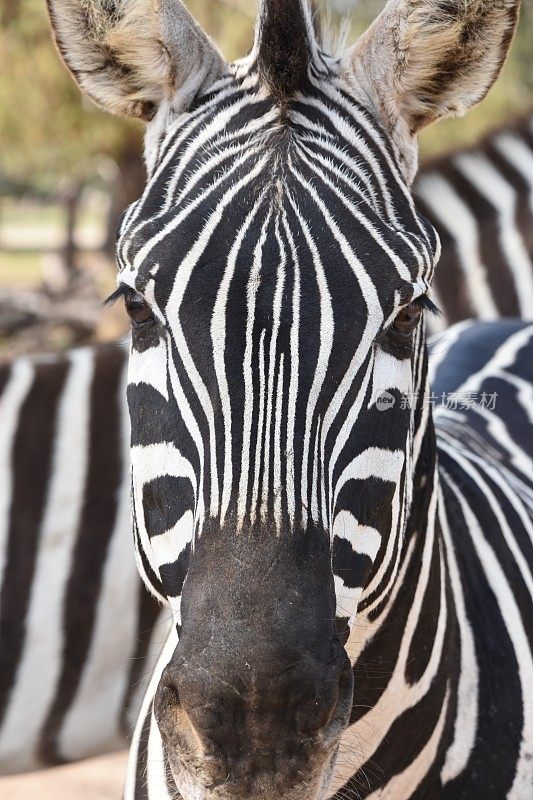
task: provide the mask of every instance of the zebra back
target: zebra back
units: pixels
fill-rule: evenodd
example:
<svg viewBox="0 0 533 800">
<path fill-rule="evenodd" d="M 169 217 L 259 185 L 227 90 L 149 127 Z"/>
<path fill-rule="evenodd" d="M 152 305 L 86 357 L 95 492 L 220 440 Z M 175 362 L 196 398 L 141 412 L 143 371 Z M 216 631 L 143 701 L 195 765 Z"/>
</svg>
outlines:
<svg viewBox="0 0 533 800">
<path fill-rule="evenodd" d="M 442 329 L 450 324 L 471 318 L 487 320 L 503 317 L 533 318 L 533 113 L 514 124 L 496 131 L 471 148 L 447 155 L 429 163 L 420 170 L 414 189 L 417 205 L 438 231 L 442 246 L 442 255 L 436 271 L 433 286 L 438 304 L 444 314 L 438 326 Z"/>
</svg>

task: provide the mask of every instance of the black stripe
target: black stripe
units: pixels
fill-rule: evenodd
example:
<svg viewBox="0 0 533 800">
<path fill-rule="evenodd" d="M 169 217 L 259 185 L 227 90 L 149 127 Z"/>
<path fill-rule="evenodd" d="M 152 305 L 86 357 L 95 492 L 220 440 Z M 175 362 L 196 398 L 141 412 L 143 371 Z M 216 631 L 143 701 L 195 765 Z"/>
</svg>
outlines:
<svg viewBox="0 0 533 800">
<path fill-rule="evenodd" d="M 416 204 L 419 210 L 433 225 L 439 234 L 442 249 L 441 256 L 435 270 L 435 287 L 448 323 L 452 324 L 476 315 L 471 302 L 464 272 L 461 266 L 457 246 L 454 239 L 446 227 L 442 226 L 439 218 L 435 216 L 426 204 L 416 197 Z"/>
<path fill-rule="evenodd" d="M 37 366 L 34 381 L 20 411 L 17 429 L 13 444 L 12 469 L 13 483 L 6 564 L 0 598 L 0 724 L 4 717 L 15 681 L 23 650 L 27 615 L 37 556 L 41 525 L 46 503 L 52 460 L 57 410 L 68 369 L 68 362 L 62 359 L 51 363 L 44 363 Z"/>
<path fill-rule="evenodd" d="M 93 633 L 106 557 L 117 514 L 117 494 L 122 485 L 123 467 L 121 456 L 121 442 L 123 402 L 119 395 L 122 375 L 123 353 L 115 347 L 102 347 L 96 351 L 93 381 L 91 388 L 88 470 L 84 502 L 79 532 L 73 555 L 72 568 L 65 594 L 63 626 L 64 630 L 63 664 L 54 699 L 43 729 L 39 749 L 44 762 L 59 763 L 63 760 L 58 748 L 58 737 L 66 714 L 75 697 L 87 658 Z"/>
<path fill-rule="evenodd" d="M 459 568 L 466 610 L 472 629 L 479 673 L 477 733 L 475 744 L 466 768 L 459 776 L 447 785 L 445 798 L 467 797 L 476 800 L 487 798 L 505 798 L 512 785 L 518 760 L 523 726 L 523 709 L 517 657 L 497 600 L 488 584 L 461 508 L 454 492 L 444 479 L 443 486 L 447 512 L 454 541 L 454 547 Z M 441 452 L 440 457 L 443 466 L 470 499 L 472 483 L 453 459 Z M 477 503 L 471 510 L 477 515 L 480 507 Z M 501 758 L 501 752 L 505 752 L 505 758 Z"/>
<path fill-rule="evenodd" d="M 498 214 L 495 206 L 488 202 L 485 198 L 459 170 L 451 167 L 447 172 L 446 177 L 454 187 L 461 198 L 468 206 L 471 212 L 476 218 L 480 227 L 479 244 L 482 262 L 486 270 L 486 278 L 495 304 L 501 316 L 517 316 L 518 300 L 513 282 L 509 278 L 506 270 L 500 267 L 506 261 L 498 232 L 499 228 L 497 224 Z"/>
<path fill-rule="evenodd" d="M 487 151 L 487 156 L 493 164 L 496 170 L 500 172 L 516 193 L 516 204 L 514 214 L 514 221 L 518 232 L 522 239 L 525 248 L 531 258 L 533 254 L 533 216 L 530 203 L 531 184 L 494 146 L 488 146 Z M 516 315 L 520 316 L 517 309 Z M 500 268 L 504 269 L 502 264 Z"/>
<path fill-rule="evenodd" d="M 411 641 L 407 660 L 405 677 L 407 682 L 412 685 L 420 680 L 428 666 L 436 634 L 438 622 L 438 615 L 436 611 L 440 606 L 441 578 L 441 558 L 438 546 L 434 546 L 432 554 L 430 570 L 422 604 Z"/>
<path fill-rule="evenodd" d="M 0 399 L 8 382 L 12 372 L 12 368 L 11 364 L 0 364 Z"/>
</svg>

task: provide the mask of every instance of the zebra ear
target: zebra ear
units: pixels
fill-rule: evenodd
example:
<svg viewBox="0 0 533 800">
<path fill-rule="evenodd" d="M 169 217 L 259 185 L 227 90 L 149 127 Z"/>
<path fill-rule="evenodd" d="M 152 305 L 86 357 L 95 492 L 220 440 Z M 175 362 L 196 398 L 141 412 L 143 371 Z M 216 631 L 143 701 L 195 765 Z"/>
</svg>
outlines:
<svg viewBox="0 0 533 800">
<path fill-rule="evenodd" d="M 408 162 L 413 156 L 414 136 L 426 125 L 443 117 L 462 114 L 484 97 L 497 77 L 504 62 L 517 22 L 520 0 L 390 0 L 384 10 L 343 59 L 342 72 L 355 94 L 370 102 L 372 109 L 390 133 L 402 159 Z"/>
<path fill-rule="evenodd" d="M 171 101 L 176 108 L 185 108 L 199 91 L 215 80 L 223 70 L 224 62 L 215 46 L 194 20 L 180 0 L 46 0 L 56 43 L 65 64 L 80 87 L 96 104 L 113 113 L 150 120 L 163 100 Z"/>
</svg>

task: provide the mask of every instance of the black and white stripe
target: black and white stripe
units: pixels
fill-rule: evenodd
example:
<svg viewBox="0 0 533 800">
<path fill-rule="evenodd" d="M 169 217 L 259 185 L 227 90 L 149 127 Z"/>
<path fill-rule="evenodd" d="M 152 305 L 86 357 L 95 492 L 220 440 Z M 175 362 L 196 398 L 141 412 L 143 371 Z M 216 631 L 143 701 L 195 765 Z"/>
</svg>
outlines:
<svg viewBox="0 0 533 800">
<path fill-rule="evenodd" d="M 73 628 L 77 631 L 64 655 L 60 655 L 67 622 L 62 613 L 71 589 L 80 578 L 72 573 L 83 554 L 82 542 L 78 542 L 81 509 L 89 503 L 89 492 L 108 497 L 107 503 L 124 503 L 124 492 L 111 489 L 129 481 L 129 459 L 121 432 L 129 428 L 127 407 L 122 395 L 126 352 L 118 345 L 112 348 L 88 348 L 71 352 L 64 358 L 18 359 L 0 370 L 0 448 L 4 491 L 0 499 L 2 565 L 9 556 L 9 538 L 17 523 L 22 550 L 16 557 L 21 564 L 16 590 L 5 588 L 2 603 L 11 613 L 27 615 L 20 632 L 12 625 L 0 644 L 0 691 L 4 697 L 0 735 L 0 770 L 8 772 L 102 752 L 123 742 L 125 733 L 135 721 L 140 699 L 114 701 L 114 712 L 105 715 L 115 726 L 113 734 L 101 726 L 102 704 L 129 660 L 127 654 L 108 641 L 115 629 L 103 623 L 102 637 L 75 655 L 76 640 L 92 641 L 96 615 L 75 611 Z M 443 318 L 429 319 L 432 328 L 446 321 L 484 314 L 467 245 L 459 243 L 460 229 L 449 232 L 442 221 L 446 213 L 453 224 L 453 207 L 436 215 L 453 189 L 451 181 L 432 207 L 422 199 L 435 186 L 445 183 L 457 160 L 487 158 L 516 191 L 516 216 L 514 222 L 509 207 L 499 223 L 517 225 L 505 235 L 523 237 L 525 248 L 533 248 L 531 202 L 533 137 L 530 119 L 498 133 L 474 149 L 456 153 L 422 169 L 415 186 L 415 199 L 440 233 L 442 253 L 434 284 Z M 136 586 L 128 574 L 123 595 L 131 618 L 126 627 L 137 626 L 139 643 L 131 668 L 140 672 L 157 611 L 156 603 Z M 488 290 L 493 295 L 497 313 L 529 314 L 516 304 L 499 308 L 501 297 L 493 280 L 510 281 L 527 262 L 519 259 L 510 268 L 510 254 L 494 248 L 484 251 L 499 257 L 484 261 Z M 94 528 L 104 563 L 111 554 L 107 544 L 113 535 L 127 565 L 131 534 L 123 510 L 108 508 L 106 519 Z M 32 423 L 37 424 L 48 462 L 42 481 L 28 481 L 36 459 Z M 455 199 L 469 206 L 480 243 L 485 226 L 494 227 L 496 208 L 485 218 L 470 194 Z M 77 729 L 93 708 L 99 725 L 74 745 L 65 724 L 68 716 Z M 92 650 L 96 675 L 109 668 L 107 684 L 86 677 L 84 690 L 76 688 Z M 98 449 L 90 444 L 90 429 L 106 432 L 113 406 L 115 423 L 111 435 L 102 434 Z M 434 368 L 456 333 L 449 333 L 432 351 L 430 363 Z M 115 462 L 123 474 L 109 483 L 101 466 Z M 290 405 L 294 406 L 296 376 L 288 380 Z M 51 671 L 39 670 L 37 682 L 32 669 L 41 658 Z M 14 518 L 38 502 L 37 510 L 15 523 Z M 120 532 L 111 533 L 112 518 L 121 514 Z M 134 695 L 138 680 L 136 672 L 128 681 L 129 693 Z M 291 329 L 291 348 L 297 348 L 298 324 Z M 522 183 L 506 165 L 513 164 L 524 176 Z M 293 436 L 294 412 L 289 415 L 287 435 Z M 124 724 L 117 722 L 125 707 L 129 709 Z M 101 602 L 96 593 L 90 603 L 95 610 Z M 108 397 L 113 386 L 119 394 L 118 401 Z M 318 150 L 313 154 L 317 163 L 326 163 Z M 293 292 L 300 293 L 299 278 L 296 274 Z M 45 618 L 48 637 L 39 635 Z M 95 367 L 106 358 L 106 378 L 102 381 L 104 366 Z M 34 687 L 35 697 L 28 694 L 28 682 Z M 37 500 L 44 483 L 45 500 Z M 28 406 L 30 391 L 37 400 Z M 20 587 L 25 585 L 28 596 L 24 599 Z M 102 689 L 102 703 L 94 704 Z M 34 611 L 30 620 L 30 595 Z M 88 470 L 93 488 L 88 489 Z M 52 549 L 45 544 L 52 537 Z"/>
<path fill-rule="evenodd" d="M 128 391 L 133 425 L 132 446 L 136 539 L 141 569 L 152 591 L 162 598 L 173 596 L 178 620 L 182 581 L 173 595 L 160 572 L 173 575 L 195 528 L 198 534 L 209 517 L 247 528 L 271 518 L 278 530 L 314 526 L 332 529 L 345 483 L 368 471 L 367 461 L 347 459 L 346 447 L 361 411 L 386 388 L 407 393 L 411 388 L 410 370 L 385 353 L 374 358 L 368 349 L 386 319 L 394 315 L 395 304 L 424 294 L 429 285 L 437 243 L 429 227 L 419 219 L 387 143 L 362 107 L 355 106 L 332 76 L 326 84 L 318 71 L 303 101 L 294 103 L 292 111 L 300 145 L 286 167 L 295 198 L 288 197 L 279 216 L 271 211 L 271 192 L 256 189 L 267 173 L 276 168 L 277 148 L 265 148 L 278 112 L 269 99 L 258 94 L 257 76 L 251 71 L 244 80 L 224 79 L 177 133 L 172 129 L 158 149 L 158 162 L 143 198 L 126 213 L 118 250 L 121 283 L 143 289 L 158 319 L 165 319 L 165 306 L 172 308 L 172 341 L 149 328 L 134 329 Z M 171 539 L 141 513 L 156 491 L 168 496 L 169 478 L 189 484 L 188 504 L 175 509 Z M 380 299 L 375 281 L 361 269 L 353 237 L 375 252 L 382 269 L 399 287 Z M 400 448 L 385 468 L 391 448 L 369 448 L 376 456 L 369 477 L 385 469 L 393 483 L 407 467 Z M 183 255 L 178 279 L 171 285 L 159 269 L 168 248 L 177 248 Z M 333 353 L 343 346 L 345 379 L 330 388 L 325 381 Z M 348 347 L 347 336 L 354 306 L 367 310 L 369 320 Z M 219 235 L 229 225 L 236 231 L 227 256 L 219 257 Z M 364 155 L 374 167 L 359 185 L 350 173 Z M 158 427 L 147 434 L 145 421 L 156 407 Z M 396 524 L 402 524 L 404 498 L 397 496 Z M 335 146 L 337 128 L 353 136 Z M 236 342 L 231 320 L 244 319 Z M 309 275 L 302 275 L 303 252 L 311 265 Z M 350 236 L 342 231 L 343 214 L 350 220 Z M 192 168 L 202 153 L 201 176 Z M 202 306 L 192 299 L 202 285 Z M 409 480 L 405 478 L 401 494 L 410 495 Z M 155 439 L 172 429 L 172 441 Z M 211 332 L 207 339 L 196 336 L 203 327 Z M 314 225 L 321 230 L 322 241 L 313 236 Z M 368 191 L 371 208 L 361 208 Z M 249 122 L 243 131 L 240 124 L 244 113 Z M 360 386 L 353 377 L 360 372 L 364 379 Z M 217 264 L 207 274 L 205 264 Z M 287 463 L 278 454 L 290 453 Z M 250 207 L 248 194 L 257 198 Z M 301 287 L 305 279 L 305 306 Z M 336 218 L 328 209 L 337 206 Z"/>
<path fill-rule="evenodd" d="M 0 368 L 1 505 L 0 526 L 0 770 L 13 772 L 105 752 L 124 745 L 139 707 L 143 680 L 165 635 L 156 602 L 142 590 L 132 556 L 129 493 L 129 421 L 125 402 L 126 352 L 119 344 L 74 350 L 65 355 L 18 359 Z"/>
<path fill-rule="evenodd" d="M 442 330 L 449 324 L 470 318 L 491 319 L 502 317 L 533 318 L 533 115 L 528 115 L 525 119 L 493 133 L 472 148 L 447 155 L 424 166 L 414 184 L 416 203 L 438 231 L 442 246 L 442 255 L 433 286 L 437 303 L 444 313 L 437 326 Z"/>
<path fill-rule="evenodd" d="M 447 797 L 476 796 L 472 788 L 483 784 L 485 796 L 528 798 L 533 775 L 531 764 L 533 708 L 528 688 L 533 678 L 531 651 L 533 500 L 531 435 L 524 440 L 524 415 L 531 417 L 531 354 L 533 326 L 515 321 L 466 325 L 444 338 L 433 383 L 434 395 L 497 393 L 496 408 L 490 411 L 475 405 L 452 411 L 438 404 L 434 416 L 438 453 L 437 471 L 429 493 L 421 491 L 421 484 L 430 481 L 436 455 L 426 443 L 425 465 L 418 472 L 419 491 L 433 506 L 428 530 L 420 530 L 416 508 L 408 526 L 400 584 L 411 587 L 408 595 L 395 591 L 377 613 L 362 613 L 359 634 L 354 643 L 356 686 L 355 722 L 344 743 L 347 762 L 358 761 L 358 770 L 344 785 L 362 797 Z M 397 774 L 382 781 L 392 766 Z M 400 753 L 391 743 L 402 742 Z M 346 796 L 339 787 L 337 798 Z"/>
<path fill-rule="evenodd" d="M 445 412 L 436 415 L 442 466 L 438 472 L 422 332 L 415 343 L 413 362 L 398 361 L 396 352 L 369 352 L 368 345 L 395 307 L 386 310 L 373 328 L 372 309 L 384 303 L 381 279 L 388 268 L 412 286 L 411 297 L 423 292 L 432 273 L 431 234 L 418 221 L 380 133 L 358 107 L 350 107 L 331 76 L 326 90 L 317 74 L 303 99 L 290 106 L 301 138 L 288 164 L 279 216 L 256 185 L 264 170 L 273 169 L 266 146 L 272 111 L 248 75 L 246 88 L 226 79 L 190 117 L 184 130 L 171 130 L 159 151 L 159 161 L 142 200 L 127 214 L 119 247 L 120 280 L 144 293 L 163 329 L 134 329 L 128 392 L 133 420 L 143 420 L 156 407 L 161 434 L 172 429 L 172 440 L 154 443 L 140 422 L 133 439 L 134 498 L 139 557 L 146 582 L 172 605 L 179 631 L 184 568 L 212 530 L 224 538 L 227 527 L 245 530 L 262 521 L 281 532 L 322 526 L 331 533 L 338 617 L 355 624 L 347 648 L 353 662 L 355 697 L 351 723 L 342 741 L 332 784 L 334 796 L 409 798 L 427 796 L 458 797 L 459 786 L 471 792 L 484 765 L 483 793 L 525 800 L 531 778 L 528 682 L 533 677 L 530 653 L 524 646 L 525 605 L 520 615 L 511 608 L 532 581 L 515 540 L 531 535 L 531 476 L 523 463 L 512 481 L 506 461 L 517 446 L 523 426 L 503 436 L 499 413 L 511 419 L 523 414 L 527 379 L 518 362 L 533 330 L 517 322 L 510 336 L 504 323 L 488 328 L 462 329 L 446 358 L 466 362 L 469 377 L 452 385 L 436 383 L 438 391 L 491 390 L 494 369 L 507 351 L 510 355 L 497 409 L 479 437 L 479 456 L 468 439 L 475 436 L 478 411 L 462 414 L 456 440 L 446 442 Z M 170 799 L 177 790 L 148 695 L 139 721 L 128 772 L 126 798 Z M 482 527 L 475 527 L 490 494 L 478 474 L 465 490 L 471 475 L 465 466 L 452 483 L 445 461 L 448 447 L 457 462 L 463 446 L 472 461 L 497 452 L 496 481 L 505 486 L 518 518 L 511 534 L 501 497 Z M 357 523 L 364 513 L 353 494 L 342 495 L 346 483 L 363 480 L 369 493 L 377 483 L 394 487 L 386 529 Z M 377 426 L 376 398 L 385 391 L 419 397 L 412 414 L 391 418 L 394 428 Z M 491 546 L 498 548 L 493 560 L 500 564 L 509 547 L 510 566 L 495 577 L 486 564 L 477 577 L 477 596 L 467 590 L 474 549 L 480 561 Z M 359 290 L 338 265 L 358 263 L 347 229 L 384 272 L 356 271 Z M 154 487 L 170 503 L 169 475 L 182 503 L 157 526 L 151 515 Z M 252 139 L 227 128 L 249 99 L 246 118 L 266 127 L 257 150 Z M 372 161 L 371 192 L 345 177 L 353 146 L 355 163 L 364 155 Z M 346 293 L 353 309 L 362 305 L 366 322 L 354 343 L 341 321 Z M 325 389 L 328 366 L 342 345 L 346 378 L 332 390 Z M 476 378 L 470 348 L 493 335 L 483 377 Z M 519 666 L 511 686 L 485 664 L 500 655 Z M 501 579 L 488 632 L 475 617 Z M 471 715 L 487 691 L 491 695 L 493 726 Z M 388 219 L 398 238 L 393 250 L 374 216 L 377 207 Z M 506 772 L 487 766 L 487 753 L 503 749 L 510 761 Z M 218 260 L 221 231 L 232 229 L 227 256 Z M 452 494 L 459 485 L 469 507 L 456 512 Z M 203 152 L 201 189 L 192 165 Z M 165 252 L 179 253 L 170 271 L 165 270 Z M 491 653 L 490 642 L 505 636 L 509 644 Z M 197 789 L 177 780 L 181 792 L 193 798 Z M 395 434 L 403 438 L 408 424 L 407 448 L 394 445 Z M 337 127 L 348 132 L 337 149 L 335 135 Z M 365 447 L 365 428 L 372 431 L 372 443 Z M 472 627 L 481 628 L 478 641 L 472 641 Z M 190 484 L 187 496 L 177 480 Z M 360 190 L 368 205 L 354 199 Z M 206 153 L 217 154 L 212 166 Z"/>
</svg>

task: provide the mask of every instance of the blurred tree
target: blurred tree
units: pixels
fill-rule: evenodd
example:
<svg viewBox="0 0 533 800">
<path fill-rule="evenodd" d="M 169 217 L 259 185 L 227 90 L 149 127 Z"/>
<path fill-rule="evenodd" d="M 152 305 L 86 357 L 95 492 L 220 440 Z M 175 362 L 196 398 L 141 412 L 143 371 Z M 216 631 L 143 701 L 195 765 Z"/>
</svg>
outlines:
<svg viewBox="0 0 533 800">
<path fill-rule="evenodd" d="M 109 157 L 118 163 L 124 151 L 129 163 L 133 146 L 140 147 L 142 128 L 136 123 L 110 117 L 83 98 L 63 67 L 52 43 L 44 0 L 2 0 L 0 15 L 0 125 L 2 144 L 0 155 L 0 172 L 14 181 L 24 179 L 30 182 L 56 188 L 62 179 L 86 179 L 94 174 L 96 158 Z M 211 34 L 223 43 L 226 54 L 230 57 L 246 52 L 250 42 L 251 22 L 248 5 L 237 0 L 193 0 L 189 4 L 194 14 Z"/>
<path fill-rule="evenodd" d="M 96 154 L 113 157 L 119 152 L 125 141 L 138 136 L 136 127 L 127 123 L 118 123 L 82 100 L 79 92 L 62 67 L 52 45 L 44 0 L 8 0 L 8 5 L 2 7 L 2 21 L 0 31 L 0 125 L 2 132 L 2 148 L 0 154 L 0 171 L 11 177 L 55 189 L 62 180 L 85 179 L 94 169 L 93 161 Z"/>
<path fill-rule="evenodd" d="M 142 163 L 142 126 L 135 122 L 115 118 L 101 111 L 82 96 L 62 65 L 53 45 L 44 0 L 2 0 L 0 12 L 0 124 L 2 146 L 0 150 L 0 184 L 11 189 L 31 186 L 33 192 L 47 191 L 69 198 L 71 219 L 78 186 L 103 174 L 114 176 L 107 241 L 109 250 L 113 251 L 116 225 L 122 209 L 140 195 L 145 179 Z M 246 52 L 251 42 L 253 7 L 245 0 L 190 0 L 190 9 L 207 31 L 222 44 L 226 57 L 233 58 Z M 105 159 L 113 161 L 117 169 L 105 169 Z M 74 256 L 71 240 L 65 251 L 70 259 Z"/>
</svg>

